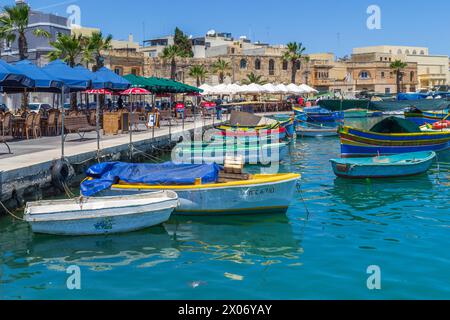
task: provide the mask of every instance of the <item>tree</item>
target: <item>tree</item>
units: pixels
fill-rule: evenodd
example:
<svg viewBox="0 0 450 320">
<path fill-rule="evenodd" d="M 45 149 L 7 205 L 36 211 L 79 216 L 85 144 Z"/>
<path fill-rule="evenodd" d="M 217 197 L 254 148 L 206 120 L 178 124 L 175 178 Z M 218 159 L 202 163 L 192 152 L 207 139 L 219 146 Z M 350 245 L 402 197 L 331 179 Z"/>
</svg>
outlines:
<svg viewBox="0 0 450 320">
<path fill-rule="evenodd" d="M 396 60 L 390 64 L 390 68 L 396 73 L 396 77 L 397 93 L 398 95 L 401 91 L 401 82 L 403 74 L 402 71 L 404 69 L 408 66 L 408 64 L 400 60 Z"/>
<path fill-rule="evenodd" d="M 183 52 L 180 51 L 179 48 L 174 45 L 170 45 L 172 46 L 165 47 L 161 54 L 161 58 L 166 62 L 170 61 L 171 68 L 170 71 L 170 76 L 172 80 L 176 80 L 176 74 L 177 68 L 176 59 L 183 56 Z"/>
<path fill-rule="evenodd" d="M 48 54 L 48 58 L 52 61 L 60 59 L 67 63 L 71 68 L 75 67 L 81 56 L 83 51 L 83 37 L 80 35 L 68 35 L 59 33 L 57 36 L 56 41 L 50 42 L 50 45 L 55 49 Z"/>
<path fill-rule="evenodd" d="M 5 35 L 10 42 L 18 41 L 19 58 L 22 60 L 26 59 L 28 55 L 28 43 L 26 35 L 26 31 L 28 27 L 29 21 L 30 8 L 26 5 L 20 4 L 22 5 L 10 6 L 5 6 L 1 15 L 0 13 L 0 34 Z M 31 32 L 37 37 L 45 37 L 49 39 L 50 35 L 47 31 L 40 29 L 35 29 Z"/>
<path fill-rule="evenodd" d="M 111 43 L 113 38 L 112 35 L 109 35 L 105 38 L 103 38 L 103 34 L 100 32 L 94 32 L 91 36 L 86 38 L 85 41 L 86 41 L 85 48 L 86 53 L 84 54 L 87 58 L 90 52 L 95 63 L 92 70 L 94 72 L 100 69 L 104 66 L 104 62 L 103 53 L 106 50 L 110 50 L 112 46 Z"/>
<path fill-rule="evenodd" d="M 220 84 L 224 83 L 225 77 L 231 75 L 230 70 L 231 70 L 231 66 L 230 63 L 220 58 L 215 62 L 214 62 L 212 66 L 214 75 L 215 74 L 218 75 Z"/>
<path fill-rule="evenodd" d="M 201 84 L 202 81 L 203 83 L 208 73 L 207 69 L 202 65 L 194 65 L 190 67 L 189 72 L 189 76 L 195 78 L 196 80 L 197 87 L 199 87 Z"/>
<path fill-rule="evenodd" d="M 303 73 L 305 77 L 305 84 L 308 85 L 309 85 L 309 76 L 311 72 L 310 69 L 309 65 L 310 59 L 310 57 L 309 56 L 305 56 L 303 57 L 305 64 L 306 62 L 307 67 L 305 71 Z"/>
<path fill-rule="evenodd" d="M 83 52 L 83 37 L 80 35 L 74 35 L 58 34 L 56 41 L 50 42 L 50 45 L 55 49 L 48 54 L 48 58 L 52 61 L 59 59 L 63 61 L 71 67 L 75 67 L 81 56 Z M 71 93 L 70 98 L 71 104 L 71 108 L 76 110 L 77 100 L 76 94 Z"/>
<path fill-rule="evenodd" d="M 299 69 L 298 64 L 301 64 L 301 61 L 303 57 L 303 54 L 306 49 L 307 48 L 303 47 L 302 43 L 301 43 L 292 42 L 287 44 L 287 51 L 284 53 L 283 58 L 286 61 L 290 61 L 291 63 L 291 81 L 292 83 L 296 83 L 296 74 Z"/>
<path fill-rule="evenodd" d="M 247 74 L 247 79 L 244 79 L 242 82 L 242 83 L 247 85 L 252 83 L 262 85 L 267 84 L 267 81 L 262 79 L 262 76 L 255 75 L 254 73 L 249 73 L 251 74 Z"/>
<path fill-rule="evenodd" d="M 185 57 L 193 57 L 192 46 L 191 40 L 190 40 L 188 36 L 183 33 L 184 32 L 177 27 L 176 28 L 174 34 L 174 44 L 178 49 L 181 54 Z"/>
<path fill-rule="evenodd" d="M 26 5 L 20 4 L 15 6 L 5 6 L 2 13 L 0 15 L 0 38 L 5 40 L 10 43 L 18 41 L 19 60 L 25 60 L 28 56 L 28 41 L 26 35 L 26 31 L 29 24 L 29 20 L 30 8 Z M 41 29 L 33 29 L 32 34 L 37 37 L 44 37 L 49 38 L 50 36 L 49 32 Z M 22 95 L 22 108 L 26 109 L 28 106 L 28 93 L 24 92 Z"/>
</svg>

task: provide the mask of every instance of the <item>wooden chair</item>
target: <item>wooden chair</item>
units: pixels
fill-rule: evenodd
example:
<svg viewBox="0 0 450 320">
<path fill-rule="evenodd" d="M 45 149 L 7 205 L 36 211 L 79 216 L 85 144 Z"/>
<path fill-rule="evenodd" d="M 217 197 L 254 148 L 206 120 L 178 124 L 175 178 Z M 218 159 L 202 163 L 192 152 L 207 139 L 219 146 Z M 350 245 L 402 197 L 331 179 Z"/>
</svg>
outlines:
<svg viewBox="0 0 450 320">
<path fill-rule="evenodd" d="M 58 131 L 57 127 L 58 123 L 58 116 L 59 112 L 56 110 L 51 110 L 50 112 L 49 110 L 47 129 L 47 134 L 50 135 L 57 135 Z"/>
<path fill-rule="evenodd" d="M 172 124 L 170 123 L 174 120 L 172 116 L 171 110 L 161 110 L 160 113 L 159 117 L 160 123 L 164 121 L 165 121 L 170 125 Z"/>
<path fill-rule="evenodd" d="M 33 113 L 31 113 L 27 115 L 25 125 L 25 129 L 26 139 L 29 140 L 30 135 L 33 136 L 34 128 L 34 120 L 35 114 Z"/>
<path fill-rule="evenodd" d="M 34 138 L 38 138 L 42 136 L 41 125 L 41 119 L 42 115 L 41 113 L 37 113 L 34 117 L 33 124 L 33 134 Z"/>
<path fill-rule="evenodd" d="M 4 136 L 13 135 L 12 130 L 12 115 L 10 112 L 6 112 L 3 117 L 2 122 L 2 135 Z"/>
</svg>

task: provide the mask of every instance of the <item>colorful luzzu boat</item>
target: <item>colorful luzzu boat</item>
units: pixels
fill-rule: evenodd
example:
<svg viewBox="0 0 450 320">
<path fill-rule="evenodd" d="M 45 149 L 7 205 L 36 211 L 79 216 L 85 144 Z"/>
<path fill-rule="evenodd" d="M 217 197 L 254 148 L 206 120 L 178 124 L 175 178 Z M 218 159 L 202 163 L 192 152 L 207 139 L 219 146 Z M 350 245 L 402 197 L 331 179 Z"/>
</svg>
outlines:
<svg viewBox="0 0 450 320">
<path fill-rule="evenodd" d="M 221 168 L 215 164 L 191 165 L 183 165 L 171 163 L 153 164 L 132 164 L 117 162 L 110 162 L 95 165 L 87 171 L 87 178 L 81 183 L 81 192 L 84 196 L 107 195 L 130 195 L 155 191 L 168 190 L 175 191 L 181 203 L 174 213 L 181 215 L 209 215 L 242 214 L 285 213 L 288 209 L 293 198 L 300 175 L 291 173 L 283 174 L 260 174 L 249 176 L 248 179 L 229 182 L 218 182 Z"/>
<path fill-rule="evenodd" d="M 339 129 L 341 144 L 341 152 L 343 157 L 373 156 L 382 155 L 390 155 L 404 153 L 426 151 L 441 151 L 450 148 L 450 132 L 424 132 L 415 124 L 407 120 L 394 117 L 391 117 L 384 120 L 375 126 L 369 131 L 362 130 L 355 128 L 346 126 Z"/>
<path fill-rule="evenodd" d="M 237 142 L 233 140 L 225 140 L 224 143 L 213 142 L 209 144 L 205 143 L 179 144 L 174 148 L 172 155 L 176 155 L 178 161 L 182 163 L 211 163 L 224 164 L 226 158 L 230 157 L 235 158 L 239 157 L 243 159 L 244 164 L 258 164 L 267 165 L 273 163 L 277 163 L 281 161 L 287 153 L 288 148 L 287 143 L 282 142 L 280 143 L 276 142 L 272 143 L 259 142 L 255 140 L 244 143 L 240 140 Z"/>
<path fill-rule="evenodd" d="M 450 113 L 449 109 L 440 110 L 436 111 L 421 111 L 420 109 L 414 108 L 409 108 L 404 114 L 405 118 L 415 123 L 420 126 L 428 124 L 433 124 L 436 122 L 442 121 L 445 117 L 448 117 Z"/>
</svg>

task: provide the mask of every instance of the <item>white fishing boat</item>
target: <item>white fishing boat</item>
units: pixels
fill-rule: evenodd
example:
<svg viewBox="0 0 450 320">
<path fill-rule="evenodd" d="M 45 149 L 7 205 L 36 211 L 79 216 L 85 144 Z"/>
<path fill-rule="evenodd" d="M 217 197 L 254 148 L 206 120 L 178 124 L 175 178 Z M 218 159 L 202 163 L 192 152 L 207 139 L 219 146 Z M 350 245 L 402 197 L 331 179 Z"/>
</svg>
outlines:
<svg viewBox="0 0 450 320">
<path fill-rule="evenodd" d="M 31 226 L 33 232 L 58 235 L 94 235 L 130 232 L 161 224 L 169 220 L 172 213 L 179 204 L 178 196 L 175 192 L 163 190 L 158 192 L 137 194 L 124 196 L 100 197 L 90 197 L 65 200 L 31 202 L 26 205 L 24 218 Z"/>
</svg>

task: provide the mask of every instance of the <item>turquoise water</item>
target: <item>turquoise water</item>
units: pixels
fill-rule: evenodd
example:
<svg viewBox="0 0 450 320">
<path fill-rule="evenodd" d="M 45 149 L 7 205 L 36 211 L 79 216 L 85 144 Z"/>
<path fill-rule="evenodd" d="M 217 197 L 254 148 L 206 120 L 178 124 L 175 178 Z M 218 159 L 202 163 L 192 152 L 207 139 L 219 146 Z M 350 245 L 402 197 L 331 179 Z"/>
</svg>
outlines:
<svg viewBox="0 0 450 320">
<path fill-rule="evenodd" d="M 26 224 L 0 217 L 0 299 L 250 299 L 450 299 L 450 253 L 447 246 L 450 241 L 450 152 L 439 155 L 440 165 L 436 164 L 428 174 L 403 179 L 372 181 L 349 181 L 336 178 L 331 171 L 329 159 L 339 156 L 338 138 L 299 140 L 291 148 L 290 156 L 282 164 L 282 170 L 303 173 L 302 186 L 303 194 L 297 193 L 287 215 L 203 218 L 173 218 L 167 225 L 129 234 L 94 237 L 60 237 L 33 235 Z M 77 264 L 81 269 L 81 291 L 69 291 L 66 286 L 66 267 Z M 375 264 L 381 268 L 381 291 L 370 291 L 367 287 L 367 267 Z"/>
</svg>

